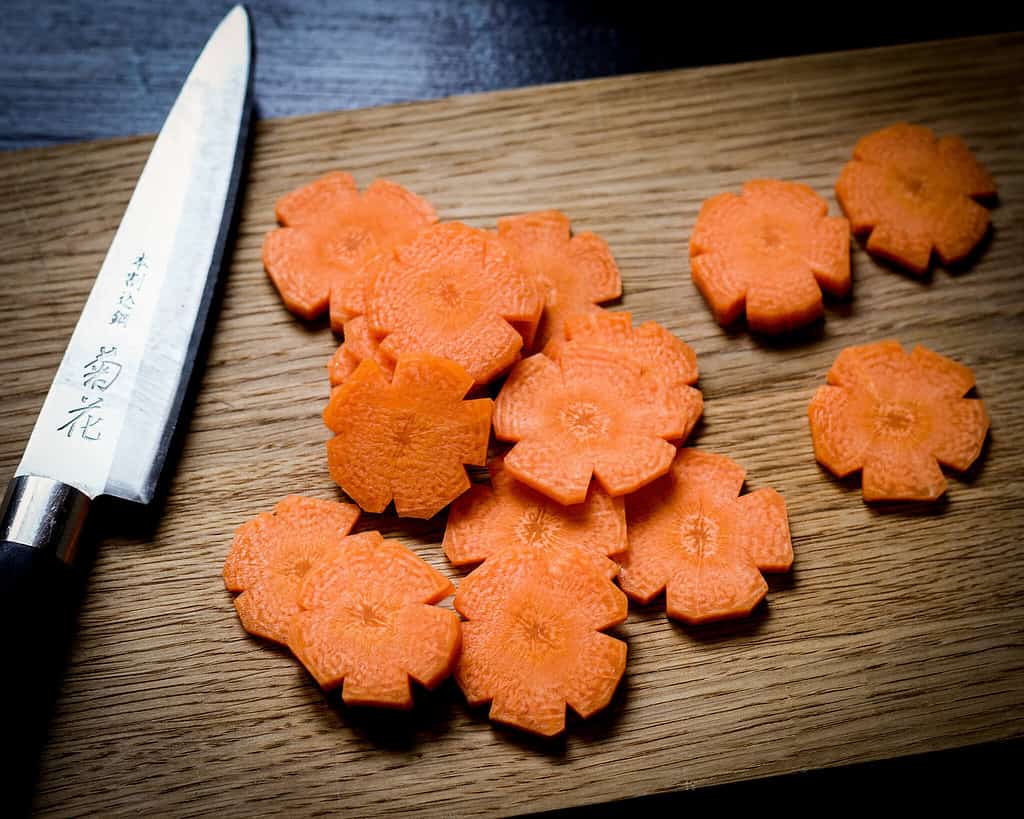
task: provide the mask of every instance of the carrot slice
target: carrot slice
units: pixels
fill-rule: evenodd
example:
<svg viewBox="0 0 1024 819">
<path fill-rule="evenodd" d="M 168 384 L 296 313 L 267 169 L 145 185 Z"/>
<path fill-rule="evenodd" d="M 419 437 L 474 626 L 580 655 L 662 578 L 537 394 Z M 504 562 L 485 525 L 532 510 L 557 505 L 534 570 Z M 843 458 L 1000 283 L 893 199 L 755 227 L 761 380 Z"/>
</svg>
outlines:
<svg viewBox="0 0 1024 819">
<path fill-rule="evenodd" d="M 564 328 L 566 339 L 590 345 L 602 346 L 631 359 L 640 365 L 645 384 L 654 391 L 653 401 L 661 402 L 661 391 L 673 391 L 686 403 L 688 422 L 681 438 L 686 438 L 703 412 L 703 399 L 700 391 L 692 387 L 698 379 L 697 357 L 692 348 L 657 322 L 649 321 L 634 327 L 629 313 L 603 311 L 573 315 L 566 318 Z M 557 352 L 551 354 L 557 358 Z"/>
<path fill-rule="evenodd" d="M 299 610 L 290 624 L 288 645 L 324 690 L 343 685 L 342 698 L 347 704 L 409 709 L 413 706 L 409 678 L 429 689 L 436 686 L 452 673 L 459 650 L 461 635 L 459 618 L 454 612 L 431 605 L 449 595 L 454 588 L 446 578 L 398 542 L 385 540 L 379 532 L 367 532 L 344 539 L 339 547 L 322 556 L 304 577 L 298 598 Z"/>
<path fill-rule="evenodd" d="M 984 237 L 989 227 L 989 211 L 974 199 L 995 196 L 997 186 L 960 137 L 946 137 L 937 140 L 931 130 L 922 126 L 898 123 L 861 138 L 854 149 L 852 160 L 843 167 L 836 185 L 837 198 L 857 234 L 868 234 L 867 250 L 919 274 L 928 270 L 933 249 L 944 265 L 964 259 Z"/>
<path fill-rule="evenodd" d="M 399 517 L 430 518 L 471 486 L 463 464 L 485 465 L 493 404 L 491 399 L 462 400 L 474 381 L 459 364 L 422 353 L 400 356 L 390 383 L 381 367 L 371 359 L 364 360 L 350 377 L 334 391 L 323 415 L 325 423 L 336 435 L 327 445 L 330 474 L 343 490 L 366 511 L 381 512 L 393 500 Z"/>
<path fill-rule="evenodd" d="M 359 516 L 359 509 L 352 505 L 292 495 L 285 498 L 276 505 L 271 513 L 263 513 L 241 525 L 237 530 L 223 569 L 225 585 L 230 592 L 241 592 L 235 599 L 235 606 L 244 628 L 252 634 L 281 643 L 286 642 L 291 619 L 298 610 L 299 584 L 309 568 L 323 556 L 339 548 Z"/>
<path fill-rule="evenodd" d="M 447 358 L 463 366 L 477 384 L 485 384 L 507 370 L 518 358 L 524 341 L 517 327 L 536 325 L 543 308 L 543 296 L 534 280 L 520 268 L 495 236 L 459 223 L 443 223 L 424 230 L 417 238 L 397 251 L 395 260 L 374 276 L 367 311 L 371 331 L 382 338 L 381 351 L 393 359 L 404 353 L 422 352 Z"/>
<path fill-rule="evenodd" d="M 990 424 L 982 400 L 962 397 L 975 386 L 972 370 L 919 345 L 908 355 L 897 341 L 884 341 L 843 349 L 828 374 L 828 386 L 819 387 L 808 408 L 815 458 L 839 478 L 861 470 L 864 500 L 934 500 L 947 490 L 939 463 L 958 471 L 966 470 L 979 456 Z"/>
<path fill-rule="evenodd" d="M 343 287 L 372 258 L 408 241 L 422 229 L 438 220 L 429 203 L 396 184 L 385 180 L 376 180 L 360 195 L 351 174 L 332 172 L 282 197 L 277 203 L 276 216 L 282 227 L 267 233 L 263 247 L 264 267 L 278 290 L 287 308 L 303 318 L 312 319 L 327 310 L 333 286 Z"/>
<path fill-rule="evenodd" d="M 692 624 L 747 615 L 768 591 L 761 571 L 787 571 L 793 558 L 785 501 L 772 489 L 761 489 L 740 497 L 745 474 L 741 466 L 723 456 L 688 448 L 680 451 L 668 475 L 626 499 L 629 549 L 615 559 L 622 565 L 619 582 L 628 597 L 646 604 L 665 590 L 667 616 Z"/>
<path fill-rule="evenodd" d="M 380 351 L 380 346 L 377 340 L 371 333 L 365 316 L 358 315 L 344 322 L 344 340 L 330 360 L 328 366 L 329 378 L 332 386 L 338 386 L 354 372 L 362 361 L 369 358 L 375 361 L 389 379 L 393 373 L 394 363 Z"/>
<path fill-rule="evenodd" d="M 463 649 L 455 671 L 457 681 L 471 706 L 491 701 L 490 718 L 545 737 L 564 731 L 566 704 L 585 719 L 608 705 L 626 666 L 627 644 L 600 632 L 627 619 L 627 602 L 623 595 L 581 550 L 552 551 L 527 543 L 500 551 L 471 573 L 460 585 L 453 605 L 468 621 L 463 623 Z"/>
<path fill-rule="evenodd" d="M 448 516 L 443 545 L 447 557 L 455 566 L 464 566 L 484 561 L 500 551 L 520 545 L 533 545 L 553 551 L 579 550 L 590 558 L 596 569 L 611 578 L 618 574 L 618 565 L 607 557 L 626 549 L 626 526 L 622 499 L 610 497 L 597 486 L 592 485 L 583 504 L 567 507 L 553 501 L 514 479 L 504 467 L 501 459 L 495 459 L 489 466 L 491 486 L 476 485 L 454 502 Z"/>
<path fill-rule="evenodd" d="M 843 217 L 827 217 L 828 203 L 807 185 L 774 180 L 756 180 L 744 184 L 740 197 L 726 192 L 704 201 L 690 240 L 689 251 L 692 277 L 720 324 L 729 325 L 745 312 L 748 325 L 754 331 L 769 333 L 785 332 L 817 319 L 823 313 L 821 289 L 840 297 L 850 290 L 849 225 Z"/>
<path fill-rule="evenodd" d="M 532 346 L 537 349 L 546 349 L 549 344 L 560 344 L 563 338 L 562 325 L 568 315 L 596 310 L 596 304 L 621 297 L 621 279 L 619 270 L 606 242 L 595 234 L 588 232 L 580 233 L 570 238 L 570 219 L 559 211 L 544 211 L 499 219 L 497 225 L 498 235 L 529 273 L 540 281 L 545 294 L 544 311 Z"/>
<path fill-rule="evenodd" d="M 565 505 L 584 502 L 592 475 L 609 495 L 618 496 L 631 492 L 667 472 L 676 451 L 670 440 L 683 438 L 693 425 L 693 406 L 687 395 L 678 391 L 656 390 L 636 359 L 602 347 L 572 341 L 561 346 L 557 363 L 541 353 L 521 361 L 513 370 L 496 399 L 494 427 L 498 439 L 518 442 L 505 457 L 505 468 L 519 481 Z"/>
</svg>

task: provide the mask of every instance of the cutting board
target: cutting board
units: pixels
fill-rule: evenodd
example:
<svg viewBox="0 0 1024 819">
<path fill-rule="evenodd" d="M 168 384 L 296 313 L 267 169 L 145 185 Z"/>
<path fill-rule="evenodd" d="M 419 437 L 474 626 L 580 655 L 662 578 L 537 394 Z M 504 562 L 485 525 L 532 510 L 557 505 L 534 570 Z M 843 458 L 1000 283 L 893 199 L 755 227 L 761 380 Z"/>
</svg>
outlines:
<svg viewBox="0 0 1024 819">
<path fill-rule="evenodd" d="M 41 767 L 36 806 L 41 813 L 287 814 L 505 814 L 597 802 L 1010 738 L 1024 734 L 1024 486 L 1022 482 L 1024 183 L 1024 36 L 1005 36 L 627 77 L 260 123 L 256 130 L 238 237 L 204 372 L 167 492 L 153 511 L 129 517 L 118 506 L 103 523 L 78 632 Z M 617 308 L 663 323 L 697 351 L 707 411 L 693 442 L 738 460 L 747 470 L 748 488 L 775 487 L 788 502 L 796 560 L 792 574 L 771 579 L 767 603 L 742 621 L 690 629 L 667 621 L 658 605 L 636 608 L 616 633 L 629 643 L 628 671 L 609 709 L 587 722 L 572 718 L 565 738 L 547 743 L 494 727 L 448 682 L 407 715 L 362 713 L 322 694 L 287 653 L 243 633 L 220 575 L 234 528 L 290 492 L 338 499 L 326 470 L 321 412 L 327 393 L 325 364 L 336 343 L 325 323 L 303 324 L 283 310 L 261 267 L 260 248 L 279 195 L 335 167 L 348 169 L 362 185 L 382 175 L 429 198 L 443 217 L 490 229 L 500 215 L 556 207 L 607 239 L 622 268 L 625 295 Z M 802 180 L 833 201 L 833 183 L 859 136 L 901 119 L 962 135 L 999 182 L 993 234 L 971 264 L 916 279 L 872 260 L 854 243 L 852 299 L 828 304 L 824 322 L 792 338 L 769 340 L 717 327 L 690 280 L 686 244 L 702 199 L 758 176 Z M 152 143 L 146 137 L 0 155 L 0 381 L 5 387 L 0 436 L 0 474 L 12 474 L 56 365 Z M 838 482 L 815 463 L 806 418 L 807 403 L 841 347 L 889 337 L 927 345 L 973 368 L 993 424 L 980 461 L 933 504 L 867 506 L 855 480 Z M 425 524 L 366 515 L 457 581 L 441 550 L 444 516 Z"/>
</svg>

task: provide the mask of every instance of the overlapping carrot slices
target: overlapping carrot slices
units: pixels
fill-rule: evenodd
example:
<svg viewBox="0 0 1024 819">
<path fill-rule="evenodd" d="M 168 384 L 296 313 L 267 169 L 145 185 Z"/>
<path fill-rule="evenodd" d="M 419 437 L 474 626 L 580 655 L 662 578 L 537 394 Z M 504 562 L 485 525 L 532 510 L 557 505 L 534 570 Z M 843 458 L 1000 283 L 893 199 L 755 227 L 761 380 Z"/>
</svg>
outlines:
<svg viewBox="0 0 1024 819">
<path fill-rule="evenodd" d="M 855 146 L 852 160 L 843 167 L 836 185 L 837 198 L 857 234 L 869 233 L 867 248 L 869 252 L 888 259 L 920 275 L 928 269 L 933 249 L 944 264 L 960 261 L 968 256 L 986 234 L 989 224 L 989 211 L 975 200 L 993 197 L 996 193 L 995 182 L 960 137 L 948 136 L 939 139 L 926 127 L 901 123 L 880 130 L 861 138 Z"/>
<path fill-rule="evenodd" d="M 762 333 L 779 333 L 813 322 L 823 313 L 821 289 L 841 297 L 851 289 L 849 223 L 843 217 L 827 217 L 828 203 L 807 185 L 775 180 L 757 180 L 745 183 L 740 196 L 724 192 L 704 202 L 691 236 L 689 248 L 692 278 L 721 325 L 731 324 L 745 311 L 748 327 Z"/>
<path fill-rule="evenodd" d="M 416 239 L 396 251 L 395 259 L 375 275 L 366 304 L 371 333 L 381 338 L 380 350 L 393 359 L 404 353 L 423 352 L 455 361 L 467 370 L 477 384 L 485 384 L 507 370 L 520 356 L 524 333 L 531 335 L 544 307 L 544 296 L 535 280 L 524 271 L 495 236 L 456 222 L 439 224 L 420 232 Z"/>
<path fill-rule="evenodd" d="M 395 363 L 382 353 L 378 342 L 371 333 L 365 316 L 360 315 L 350 319 L 344 323 L 344 341 L 338 348 L 328 363 L 329 379 L 332 387 L 338 386 L 354 372 L 363 360 L 368 359 L 374 360 L 389 379 L 392 375 Z"/>
<path fill-rule="evenodd" d="M 409 709 L 413 705 L 409 678 L 431 689 L 451 674 L 459 652 L 461 633 L 460 622 L 455 612 L 432 605 L 453 591 L 450 581 L 401 544 L 383 539 L 379 532 L 368 532 L 345 538 L 336 549 L 320 557 L 304 577 L 298 597 L 298 610 L 290 625 L 287 644 L 324 690 L 342 685 L 342 699 L 349 704 Z"/>
<path fill-rule="evenodd" d="M 498 235 L 528 272 L 541 283 L 545 295 L 544 312 L 536 336 L 532 341 L 534 349 L 544 349 L 551 343 L 560 344 L 563 338 L 562 326 L 568 315 L 596 310 L 599 303 L 618 298 L 621 294 L 621 279 L 619 270 L 606 242 L 594 233 L 586 232 L 570 237 L 570 219 L 559 211 L 544 211 L 499 219 L 497 225 Z"/>
<path fill-rule="evenodd" d="M 244 628 L 252 634 L 281 643 L 286 643 L 291 619 L 298 610 L 298 598 L 300 583 L 310 567 L 324 555 L 338 549 L 358 518 L 359 510 L 354 505 L 289 495 L 276 505 L 272 513 L 263 513 L 241 525 L 237 530 L 223 570 L 225 585 L 229 591 L 241 593 L 235 598 L 235 606 Z"/>
<path fill-rule="evenodd" d="M 505 467 L 515 478 L 564 505 L 584 502 L 592 475 L 610 496 L 626 495 L 667 472 L 677 449 L 669 441 L 682 438 L 692 426 L 692 402 L 680 392 L 652 389 L 641 365 L 633 358 L 599 346 L 567 341 L 560 349 L 557 363 L 541 353 L 521 361 L 513 370 L 497 397 L 494 418 L 495 435 L 501 440 L 517 442 L 505 458 Z"/>
<path fill-rule="evenodd" d="M 692 348 L 659 323 L 650 321 L 634 327 L 630 313 L 602 311 L 568 316 L 564 323 L 565 339 L 583 344 L 601 346 L 633 360 L 640 366 L 643 386 L 653 391 L 651 400 L 660 401 L 659 394 L 666 390 L 675 393 L 686 403 L 688 424 L 680 438 L 686 438 L 704 410 L 702 393 L 693 387 L 698 378 L 697 358 Z"/>
<path fill-rule="evenodd" d="M 461 582 L 453 605 L 464 616 L 462 652 L 456 668 L 456 679 L 471 706 L 491 701 L 490 718 L 547 737 L 564 731 L 566 704 L 586 718 L 608 705 L 626 666 L 627 645 L 602 631 L 627 619 L 627 599 L 581 550 L 553 551 L 525 544 L 496 553 Z"/>
<path fill-rule="evenodd" d="M 443 545 L 446 554 L 452 565 L 463 566 L 482 562 L 502 550 L 522 545 L 533 545 L 549 551 L 578 550 L 590 559 L 597 570 L 612 578 L 619 572 L 618 564 L 607 558 L 626 549 L 626 526 L 622 498 L 611 498 L 596 485 L 590 486 L 585 502 L 572 506 L 564 506 L 516 481 L 504 468 L 499 458 L 489 464 L 491 487 L 477 484 L 453 503 L 448 516 Z"/>
<path fill-rule="evenodd" d="M 861 470 L 864 500 L 932 500 L 944 494 L 947 485 L 939 463 L 956 470 L 965 470 L 979 457 L 990 423 L 982 401 L 962 397 L 974 387 L 975 379 L 970 369 L 919 345 L 908 355 L 897 341 L 890 340 L 843 349 L 828 373 L 828 386 L 819 387 L 808 408 L 816 459 L 839 478 Z"/>
<path fill-rule="evenodd" d="M 363 266 L 380 252 L 386 253 L 411 239 L 421 230 L 437 221 L 437 216 L 430 204 L 397 184 L 384 180 L 376 180 L 360 195 L 351 174 L 332 172 L 282 197 L 277 203 L 276 216 L 282 227 L 271 231 L 264 240 L 263 251 L 264 266 L 289 310 L 304 318 L 314 318 L 327 310 L 333 287 L 345 287 L 349 280 L 359 276 Z"/>
<path fill-rule="evenodd" d="M 398 516 L 429 518 L 469 488 L 470 482 L 463 464 L 485 465 L 493 405 L 491 399 L 462 400 L 474 382 L 462 367 L 453 362 L 423 353 L 400 356 L 390 383 L 382 369 L 371 359 L 364 360 L 350 377 L 334 391 L 323 415 L 325 423 L 336 435 L 327 445 L 330 474 L 343 490 L 366 511 L 381 512 L 393 498 Z"/>
<path fill-rule="evenodd" d="M 645 604 L 665 590 L 667 616 L 687 622 L 697 623 L 748 615 L 768 591 L 761 571 L 788 571 L 793 555 L 785 503 L 776 491 L 764 488 L 740 497 L 745 475 L 743 468 L 726 457 L 689 448 L 680 450 L 669 474 L 626 499 L 629 548 L 616 558 L 621 565 L 619 584 L 629 597 Z"/>
</svg>

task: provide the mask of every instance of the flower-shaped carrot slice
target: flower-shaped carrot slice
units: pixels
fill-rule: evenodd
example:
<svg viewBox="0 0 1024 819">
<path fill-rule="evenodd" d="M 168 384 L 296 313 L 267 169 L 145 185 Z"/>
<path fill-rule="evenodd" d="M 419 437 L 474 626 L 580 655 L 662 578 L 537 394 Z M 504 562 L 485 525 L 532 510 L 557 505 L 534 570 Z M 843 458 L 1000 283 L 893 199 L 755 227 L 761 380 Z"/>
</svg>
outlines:
<svg viewBox="0 0 1024 819">
<path fill-rule="evenodd" d="M 368 358 L 374 360 L 390 380 L 395 363 L 380 352 L 379 341 L 371 334 L 365 315 L 359 315 L 344 322 L 344 340 L 330 360 L 328 366 L 329 379 L 332 387 L 338 386 L 353 373 L 362 361 Z"/>
<path fill-rule="evenodd" d="M 745 311 L 748 326 L 755 331 L 774 334 L 802 326 L 818 318 L 823 312 L 821 290 L 842 296 L 850 289 L 849 223 L 842 217 L 827 217 L 828 203 L 807 185 L 774 180 L 758 180 L 745 183 L 740 196 L 725 192 L 704 201 L 691 237 L 689 247 L 692 278 L 722 326 L 732 323 Z"/>
<path fill-rule="evenodd" d="M 453 605 L 468 621 L 463 623 L 463 649 L 454 674 L 471 706 L 491 701 L 490 719 L 548 737 L 564 731 L 566 704 L 585 719 L 608 705 L 626 666 L 627 644 L 600 632 L 627 619 L 627 599 L 581 550 L 551 552 L 533 545 L 519 545 L 494 555 L 461 582 Z"/>
<path fill-rule="evenodd" d="M 919 345 L 908 355 L 897 341 L 884 341 L 843 349 L 827 375 L 829 386 L 819 387 L 808 408 L 816 459 L 839 478 L 861 469 L 864 500 L 932 500 L 944 494 L 946 484 L 939 463 L 962 472 L 979 457 L 990 423 L 982 400 L 962 398 L 976 383 L 970 369 Z"/>
<path fill-rule="evenodd" d="M 565 507 L 512 478 L 499 459 L 490 463 L 491 486 L 476 485 L 454 502 L 448 516 L 443 545 L 449 560 L 458 567 L 481 562 L 503 550 L 521 545 L 532 545 L 552 551 L 579 550 L 589 557 L 597 570 L 613 578 L 618 572 L 618 564 L 607 558 L 626 549 L 626 526 L 622 498 L 611 498 L 597 486 L 591 486 L 584 503 Z"/>
<path fill-rule="evenodd" d="M 565 339 L 585 344 L 601 346 L 634 360 L 640 365 L 645 384 L 655 391 L 654 400 L 659 400 L 657 393 L 667 390 L 678 394 L 687 404 L 689 421 L 681 438 L 686 438 L 703 411 L 702 393 L 693 387 L 698 378 L 697 358 L 692 348 L 657 322 L 649 321 L 634 328 L 630 313 L 602 311 L 568 316 L 564 323 Z M 550 355 L 557 357 L 557 350 Z"/>
<path fill-rule="evenodd" d="M 430 518 L 471 486 L 463 464 L 485 465 L 493 405 L 491 399 L 462 400 L 474 382 L 459 364 L 422 353 L 400 356 L 391 381 L 372 359 L 364 360 L 350 377 L 334 391 L 323 415 L 325 423 L 336 435 L 327 445 L 330 474 L 343 490 L 366 511 L 381 512 L 393 498 L 399 517 Z"/>
<path fill-rule="evenodd" d="M 989 211 L 973 199 L 995 196 L 997 186 L 960 137 L 936 138 L 928 128 L 901 123 L 870 134 L 860 139 L 854 149 L 853 158 L 842 170 L 836 185 L 837 198 L 857 234 L 870 233 L 866 246 L 869 252 L 888 259 L 916 273 L 927 271 L 933 249 L 945 265 L 964 259 L 982 239 L 989 227 Z"/>
<path fill-rule="evenodd" d="M 518 442 L 505 457 L 505 468 L 518 480 L 565 505 L 584 502 L 593 475 L 607 493 L 615 497 L 631 492 L 668 471 L 677 448 L 667 441 L 681 438 L 693 427 L 692 402 L 682 392 L 654 389 L 637 361 L 607 348 L 568 341 L 560 349 L 557 362 L 540 353 L 517 364 L 496 399 L 494 420 L 495 435 L 502 440 Z"/>
<path fill-rule="evenodd" d="M 343 684 L 342 697 L 347 704 L 407 709 L 413 706 L 409 678 L 431 689 L 451 674 L 458 655 L 461 627 L 455 612 L 432 605 L 454 591 L 451 582 L 401 544 L 383 539 L 379 532 L 368 532 L 346 538 L 338 548 L 322 556 L 304 577 L 299 596 L 299 610 L 292 621 L 288 638 L 289 647 L 325 691 Z"/>
<path fill-rule="evenodd" d="M 744 616 L 763 598 L 768 588 L 761 572 L 789 570 L 793 556 L 785 502 L 776 491 L 764 488 L 740 497 L 745 471 L 728 457 L 687 448 L 680 451 L 668 475 L 626 499 L 629 549 L 615 559 L 623 566 L 618 581 L 630 598 L 646 604 L 664 590 L 668 617 L 694 623 Z"/>
<path fill-rule="evenodd" d="M 298 594 L 301 581 L 311 566 L 324 555 L 338 549 L 360 514 L 354 505 L 290 495 L 276 505 L 272 513 L 263 513 L 238 527 L 222 573 L 228 590 L 241 593 L 235 599 L 235 605 L 244 628 L 252 634 L 282 643 L 286 642 L 291 619 L 298 610 Z"/>
<path fill-rule="evenodd" d="M 618 298 L 622 294 L 620 273 L 606 242 L 594 233 L 586 232 L 570 237 L 570 219 L 558 211 L 544 211 L 499 219 L 497 224 L 498 234 L 527 270 L 541 282 L 545 297 L 544 312 L 533 343 L 535 349 L 545 349 L 550 342 L 560 344 L 563 338 L 562 326 L 566 317 L 572 314 L 595 310 L 596 304 Z"/>
<path fill-rule="evenodd" d="M 387 253 L 409 240 L 422 229 L 438 220 L 431 204 L 396 184 L 385 180 L 376 180 L 360 195 L 351 174 L 333 172 L 279 199 L 276 209 L 277 219 L 283 227 L 271 231 L 264 240 L 263 251 L 264 266 L 289 310 L 306 319 L 314 318 L 327 310 L 333 286 L 345 286 L 348 279 L 357 276 L 365 263 L 381 252 Z"/>
<path fill-rule="evenodd" d="M 447 358 L 463 366 L 477 384 L 485 384 L 506 370 L 517 360 L 524 341 L 514 325 L 537 325 L 543 306 L 543 296 L 534 279 L 522 270 L 495 236 L 460 223 L 442 223 L 420 233 L 417 238 L 397 251 L 395 260 L 374 277 L 367 312 L 372 333 L 382 337 L 381 351 L 394 359 L 403 353 L 422 352 Z"/>
</svg>

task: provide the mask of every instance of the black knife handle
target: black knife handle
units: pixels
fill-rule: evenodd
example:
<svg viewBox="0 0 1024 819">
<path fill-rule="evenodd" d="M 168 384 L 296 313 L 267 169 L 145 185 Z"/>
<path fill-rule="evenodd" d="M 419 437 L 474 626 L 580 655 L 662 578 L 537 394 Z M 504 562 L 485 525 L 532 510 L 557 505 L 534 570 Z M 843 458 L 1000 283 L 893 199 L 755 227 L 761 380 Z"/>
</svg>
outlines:
<svg viewBox="0 0 1024 819">
<path fill-rule="evenodd" d="M 37 766 L 74 629 L 81 591 L 81 574 L 73 566 L 76 545 L 86 518 L 90 501 L 82 492 L 59 482 L 29 475 L 12 479 L 0 510 L 0 627 L 4 638 L 0 648 L 4 656 L 0 685 L 0 706 L 4 711 L 3 728 L 0 732 L 0 758 L 9 761 L 0 765 L 0 792 L 4 803 L 12 808 L 12 815 L 28 815 Z"/>
</svg>

